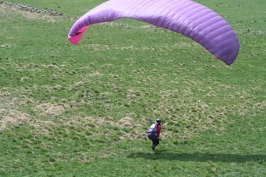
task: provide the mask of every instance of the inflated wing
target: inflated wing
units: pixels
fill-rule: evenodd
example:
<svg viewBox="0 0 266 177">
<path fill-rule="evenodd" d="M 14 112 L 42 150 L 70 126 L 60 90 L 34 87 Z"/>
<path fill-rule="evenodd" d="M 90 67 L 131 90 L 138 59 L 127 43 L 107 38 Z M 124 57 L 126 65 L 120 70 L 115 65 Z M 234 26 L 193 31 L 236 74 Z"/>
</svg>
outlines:
<svg viewBox="0 0 266 177">
<path fill-rule="evenodd" d="M 222 17 L 212 10 L 198 3 L 188 0 L 110 0 L 94 8 L 78 19 L 71 29 L 68 36 L 69 41 L 76 45 L 79 41 L 82 35 L 86 30 L 89 25 L 104 22 L 108 22 L 123 18 L 129 18 L 141 21 L 179 33 L 188 37 L 197 42 L 201 45 L 217 58 L 229 65 L 233 63 L 237 56 L 239 51 L 239 45 L 237 36 L 232 28 Z"/>
</svg>

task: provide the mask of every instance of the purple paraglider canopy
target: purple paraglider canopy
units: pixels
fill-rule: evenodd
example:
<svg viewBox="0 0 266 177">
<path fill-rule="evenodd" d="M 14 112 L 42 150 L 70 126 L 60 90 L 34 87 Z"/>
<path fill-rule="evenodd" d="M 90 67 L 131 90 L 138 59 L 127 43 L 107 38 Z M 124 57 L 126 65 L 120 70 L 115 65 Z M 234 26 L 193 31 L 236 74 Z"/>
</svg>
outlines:
<svg viewBox="0 0 266 177">
<path fill-rule="evenodd" d="M 89 11 L 76 21 L 70 30 L 68 37 L 69 41 L 76 46 L 89 25 L 104 22 L 108 22 L 123 18 L 129 18 L 141 21 L 173 31 L 181 34 L 187 36 L 201 45 L 217 58 L 229 65 L 233 63 L 239 52 L 239 44 L 237 36 L 232 28 L 222 17 L 212 10 L 198 3 L 188 0 L 110 0 L 104 3 L 103 3 Z"/>
</svg>

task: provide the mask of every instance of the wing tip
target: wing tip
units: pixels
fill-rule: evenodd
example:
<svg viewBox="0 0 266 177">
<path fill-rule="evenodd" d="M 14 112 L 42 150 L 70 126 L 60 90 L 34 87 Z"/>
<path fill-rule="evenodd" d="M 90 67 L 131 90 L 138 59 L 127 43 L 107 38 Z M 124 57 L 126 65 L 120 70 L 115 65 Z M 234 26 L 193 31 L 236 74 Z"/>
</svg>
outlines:
<svg viewBox="0 0 266 177">
<path fill-rule="evenodd" d="M 74 35 L 70 35 L 69 33 L 68 39 L 72 44 L 77 45 L 79 42 L 82 36 L 88 27 L 89 26 L 86 26 L 82 27 L 82 28 L 78 30 L 78 33 L 77 31 Z"/>
</svg>

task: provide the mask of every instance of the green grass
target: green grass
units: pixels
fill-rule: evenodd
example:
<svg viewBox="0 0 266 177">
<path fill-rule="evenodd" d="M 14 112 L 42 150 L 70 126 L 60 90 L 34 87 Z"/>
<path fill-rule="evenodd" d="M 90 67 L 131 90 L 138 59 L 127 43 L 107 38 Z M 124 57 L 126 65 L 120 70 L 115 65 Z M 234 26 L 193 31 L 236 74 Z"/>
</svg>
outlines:
<svg viewBox="0 0 266 177">
<path fill-rule="evenodd" d="M 210 176 L 266 176 L 265 140 L 266 126 L 265 117 L 266 113 L 265 22 L 265 1 L 228 1 L 214 2 L 209 0 L 197 1 L 213 9 L 225 18 L 237 32 L 241 47 L 240 53 L 234 64 L 227 66 L 207 52 L 199 45 L 184 36 L 137 21 L 125 19 L 110 23 L 93 25 L 88 29 L 78 46 L 71 45 L 67 40 L 68 31 L 75 21 L 73 17 L 79 16 L 100 3 L 95 1 L 59 2 L 48 0 L 37 2 L 13 0 L 12 3 L 25 4 L 42 9 L 53 9 L 67 16 L 50 16 L 22 11 L 0 3 L 0 145 L 0 176 Z M 158 117 L 163 119 L 162 140 L 155 153 L 151 151 L 150 144 L 145 135 L 150 120 Z"/>
</svg>

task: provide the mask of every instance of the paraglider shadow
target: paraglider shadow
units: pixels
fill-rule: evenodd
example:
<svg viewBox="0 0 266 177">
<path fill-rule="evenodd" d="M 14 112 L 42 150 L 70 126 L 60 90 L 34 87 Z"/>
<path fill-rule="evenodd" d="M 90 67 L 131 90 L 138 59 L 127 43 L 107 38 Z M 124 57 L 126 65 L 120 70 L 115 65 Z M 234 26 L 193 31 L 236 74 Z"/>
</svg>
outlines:
<svg viewBox="0 0 266 177">
<path fill-rule="evenodd" d="M 133 153 L 127 156 L 129 158 L 141 158 L 155 160 L 163 159 L 166 160 L 189 161 L 200 162 L 206 162 L 210 161 L 215 162 L 220 162 L 239 163 L 244 163 L 249 162 L 262 163 L 266 161 L 266 156 L 264 155 L 250 155 L 230 154 L 219 154 L 199 153 L 194 153 L 190 154 L 186 153 L 179 153 L 167 152 L 163 150 L 159 150 L 154 153 L 149 153 L 141 152 Z"/>
</svg>

